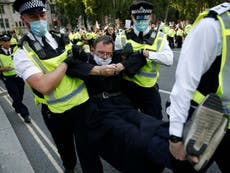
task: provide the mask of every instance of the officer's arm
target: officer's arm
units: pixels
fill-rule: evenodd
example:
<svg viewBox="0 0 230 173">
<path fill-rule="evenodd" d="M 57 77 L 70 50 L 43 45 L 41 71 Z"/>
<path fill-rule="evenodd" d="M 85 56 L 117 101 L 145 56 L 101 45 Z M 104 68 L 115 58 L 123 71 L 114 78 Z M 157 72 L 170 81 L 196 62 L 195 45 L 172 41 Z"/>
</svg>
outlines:
<svg viewBox="0 0 230 173">
<path fill-rule="evenodd" d="M 122 66 L 119 66 L 121 70 L 125 70 L 123 71 L 128 75 L 132 77 L 133 76 L 139 71 L 139 69 L 145 65 L 147 61 L 146 60 L 139 52 L 136 52 L 129 55 L 129 58 L 121 62 L 122 65 L 123 65 L 123 69 Z"/>
<path fill-rule="evenodd" d="M 158 63 L 163 65 L 170 66 L 173 64 L 173 52 L 169 46 L 167 41 L 166 39 L 164 43 L 161 51 L 157 52 L 147 50 L 143 50 L 143 54 L 145 57 L 150 59 Z"/>
<path fill-rule="evenodd" d="M 67 66 L 65 63 L 61 63 L 55 70 L 51 72 L 46 74 L 40 73 L 38 73 L 34 74 L 27 78 L 26 82 L 33 88 L 41 93 L 46 95 L 54 89 L 59 83 L 62 79 L 65 74 L 66 70 L 67 70 Z"/>
</svg>

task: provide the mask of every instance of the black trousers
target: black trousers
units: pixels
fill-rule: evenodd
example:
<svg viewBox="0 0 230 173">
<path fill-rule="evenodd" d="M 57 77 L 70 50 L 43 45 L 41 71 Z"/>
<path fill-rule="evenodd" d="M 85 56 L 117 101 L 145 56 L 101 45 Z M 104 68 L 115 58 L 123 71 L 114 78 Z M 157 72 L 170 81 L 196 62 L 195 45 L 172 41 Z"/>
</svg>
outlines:
<svg viewBox="0 0 230 173">
<path fill-rule="evenodd" d="M 167 39 L 169 43 L 170 48 L 173 49 L 175 48 L 174 41 L 174 37 L 172 37 L 168 36 Z"/>
<path fill-rule="evenodd" d="M 121 172 L 126 173 L 143 173 L 162 172 L 165 166 L 171 168 L 171 156 L 169 150 L 169 145 L 168 140 L 169 136 L 168 131 L 168 123 L 157 119 L 151 116 L 145 114 L 135 109 L 131 102 L 126 97 L 120 96 L 109 99 L 101 99 L 95 100 L 92 107 L 93 111 L 87 115 L 89 116 L 87 121 L 89 132 L 89 139 L 93 149 L 104 159 Z"/>
<path fill-rule="evenodd" d="M 13 101 L 12 105 L 17 113 L 19 113 L 23 116 L 28 116 L 29 114 L 28 108 L 22 103 L 23 99 L 24 91 L 24 85 L 25 85 L 24 81 L 20 77 L 12 76 L 10 77 L 3 77 L 3 80 L 6 88 L 9 94 Z"/>
<path fill-rule="evenodd" d="M 176 38 L 177 48 L 181 48 L 182 46 L 182 40 L 183 40 L 182 36 L 177 36 Z"/>
<path fill-rule="evenodd" d="M 133 82 L 131 82 L 126 80 L 125 79 L 123 84 L 124 86 L 124 92 L 133 103 L 135 103 L 136 107 L 141 110 L 142 113 L 148 114 L 158 119 L 162 119 L 162 112 L 161 99 L 159 91 L 159 87 L 158 84 L 150 88 L 145 88 L 138 85 Z"/>
<path fill-rule="evenodd" d="M 73 169 L 77 163 L 76 150 L 77 148 L 77 154 L 78 154 L 82 169 L 84 173 L 103 173 L 102 165 L 99 158 L 95 153 L 89 146 L 85 120 L 85 110 L 88 109 L 88 102 L 82 104 L 64 112 L 60 114 L 50 112 L 46 105 L 42 105 L 42 114 L 45 122 L 53 138 L 56 145 L 64 166 L 67 169 Z"/>
</svg>

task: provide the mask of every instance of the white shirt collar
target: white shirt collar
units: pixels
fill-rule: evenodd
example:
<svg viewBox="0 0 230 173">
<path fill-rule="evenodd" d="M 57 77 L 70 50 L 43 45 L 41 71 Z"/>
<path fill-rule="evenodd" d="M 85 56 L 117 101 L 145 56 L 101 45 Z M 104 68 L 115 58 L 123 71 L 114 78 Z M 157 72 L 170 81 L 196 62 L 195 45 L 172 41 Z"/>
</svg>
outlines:
<svg viewBox="0 0 230 173">
<path fill-rule="evenodd" d="M 52 36 L 50 33 L 51 32 L 46 32 L 45 36 L 48 43 L 55 49 L 59 48 L 58 47 L 58 45 L 56 41 Z M 43 46 L 42 39 L 42 37 L 35 36 L 35 35 L 30 32 L 26 35 L 30 38 L 30 39 L 35 41 L 35 39 L 39 41 L 42 46 Z"/>
<path fill-rule="evenodd" d="M 8 50 L 2 47 L 2 49 L 5 53 L 6 55 L 9 50 L 11 54 L 11 49 L 9 48 Z"/>
</svg>

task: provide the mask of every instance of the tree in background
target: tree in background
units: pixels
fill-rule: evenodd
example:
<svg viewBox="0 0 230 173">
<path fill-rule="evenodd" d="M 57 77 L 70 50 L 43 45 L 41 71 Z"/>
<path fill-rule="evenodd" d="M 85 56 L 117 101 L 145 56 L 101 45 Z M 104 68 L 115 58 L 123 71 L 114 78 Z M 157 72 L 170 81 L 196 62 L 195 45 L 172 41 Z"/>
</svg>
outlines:
<svg viewBox="0 0 230 173">
<path fill-rule="evenodd" d="M 76 26 L 79 21 L 78 19 L 76 22 L 76 18 L 79 19 L 79 17 L 84 20 L 83 26 L 87 28 L 87 20 L 94 24 L 97 20 L 99 23 L 104 25 L 108 23 L 115 23 L 115 20 L 118 19 L 121 21 L 125 21 L 125 19 L 130 19 L 130 15 L 128 10 L 129 6 L 134 0 L 55 0 L 56 4 L 64 17 L 63 22 L 62 20 L 62 25 L 66 26 L 67 23 L 69 23 L 73 26 Z M 145 0 L 154 3 L 154 10 L 156 15 L 155 17 L 156 19 L 173 21 L 171 20 L 184 19 L 182 20 L 188 19 L 192 21 L 196 18 L 197 15 L 205 9 L 226 1 L 227 0 L 198 0 L 200 1 L 194 0 Z"/>
</svg>

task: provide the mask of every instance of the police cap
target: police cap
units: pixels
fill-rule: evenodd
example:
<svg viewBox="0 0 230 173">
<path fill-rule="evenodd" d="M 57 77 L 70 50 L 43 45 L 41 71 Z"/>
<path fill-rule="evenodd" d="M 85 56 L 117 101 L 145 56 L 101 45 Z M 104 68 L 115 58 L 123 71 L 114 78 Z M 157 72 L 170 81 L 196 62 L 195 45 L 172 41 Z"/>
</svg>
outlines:
<svg viewBox="0 0 230 173">
<path fill-rule="evenodd" d="M 133 2 L 130 6 L 129 10 L 130 10 L 131 15 L 134 15 L 135 19 L 140 20 L 149 19 L 149 18 L 153 11 L 153 7 L 152 3 L 145 1 L 136 1 L 138 2 Z"/>
<path fill-rule="evenodd" d="M 1 36 L 0 34 L 0 41 L 10 41 L 11 38 L 10 35 L 6 34 L 2 34 Z"/>
<path fill-rule="evenodd" d="M 15 10 L 21 14 L 26 13 L 28 14 L 32 14 L 41 13 L 46 11 L 45 6 L 45 4 L 46 0 L 15 0 L 13 6 Z"/>
</svg>

